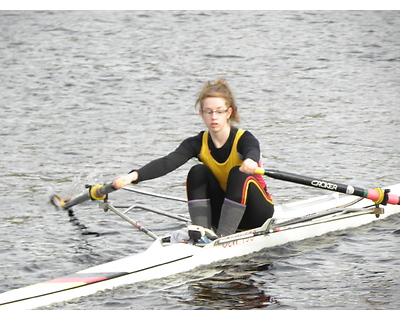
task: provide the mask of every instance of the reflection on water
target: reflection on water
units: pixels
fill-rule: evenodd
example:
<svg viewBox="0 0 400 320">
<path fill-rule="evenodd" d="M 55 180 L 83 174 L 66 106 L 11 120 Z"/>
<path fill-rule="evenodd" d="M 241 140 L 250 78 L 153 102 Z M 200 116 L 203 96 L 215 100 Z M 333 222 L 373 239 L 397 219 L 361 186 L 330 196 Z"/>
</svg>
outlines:
<svg viewBox="0 0 400 320">
<path fill-rule="evenodd" d="M 265 271 L 269 269 L 270 264 L 260 265 L 249 265 L 241 264 L 237 266 L 221 266 L 216 269 L 224 269 L 213 276 L 188 284 L 189 297 L 181 297 L 180 301 L 185 304 L 200 308 L 221 309 L 240 310 L 261 309 L 274 306 L 280 303 L 264 291 L 263 287 L 266 281 L 260 277 L 256 280 L 253 276 L 257 276 L 257 271 Z"/>
</svg>

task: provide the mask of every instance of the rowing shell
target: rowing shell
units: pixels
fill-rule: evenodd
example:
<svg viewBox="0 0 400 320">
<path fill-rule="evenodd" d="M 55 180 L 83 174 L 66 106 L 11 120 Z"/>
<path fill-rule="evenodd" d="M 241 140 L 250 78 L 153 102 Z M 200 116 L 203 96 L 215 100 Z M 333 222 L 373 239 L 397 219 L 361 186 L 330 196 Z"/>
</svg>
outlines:
<svg viewBox="0 0 400 320">
<path fill-rule="evenodd" d="M 0 309 L 32 309 L 58 302 L 66 301 L 123 285 L 160 278 L 190 270 L 202 265 L 206 265 L 216 261 L 238 257 L 268 248 L 325 234 L 329 232 L 358 227 L 400 212 L 400 206 L 387 205 L 384 210 L 376 208 L 370 200 L 347 195 L 335 194 L 295 202 L 280 206 L 276 206 L 274 218 L 269 220 L 261 227 L 218 239 L 202 247 L 183 243 L 168 243 L 168 237 L 158 237 L 147 250 L 141 253 L 94 267 L 69 275 L 32 285 L 0 294 Z M 388 187 L 393 193 L 400 194 L 400 184 Z"/>
</svg>

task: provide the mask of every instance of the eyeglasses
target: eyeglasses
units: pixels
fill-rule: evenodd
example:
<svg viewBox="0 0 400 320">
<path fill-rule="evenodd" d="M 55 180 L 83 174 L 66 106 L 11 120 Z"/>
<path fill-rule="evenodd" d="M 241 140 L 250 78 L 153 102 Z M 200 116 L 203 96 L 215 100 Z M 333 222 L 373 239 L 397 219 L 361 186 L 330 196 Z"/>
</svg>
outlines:
<svg viewBox="0 0 400 320">
<path fill-rule="evenodd" d="M 208 116 L 212 116 L 214 113 L 218 116 L 220 116 L 225 113 L 228 112 L 229 109 L 223 110 L 218 110 L 214 111 L 210 110 L 203 110 L 202 108 L 202 113 Z"/>
</svg>

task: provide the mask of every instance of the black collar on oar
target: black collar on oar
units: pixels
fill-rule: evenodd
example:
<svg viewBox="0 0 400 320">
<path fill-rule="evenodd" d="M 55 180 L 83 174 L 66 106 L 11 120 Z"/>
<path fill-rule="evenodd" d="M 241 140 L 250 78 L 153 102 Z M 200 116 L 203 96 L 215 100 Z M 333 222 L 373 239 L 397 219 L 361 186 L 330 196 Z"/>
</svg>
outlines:
<svg viewBox="0 0 400 320">
<path fill-rule="evenodd" d="M 400 197 L 397 195 L 389 193 L 391 190 L 375 189 L 367 189 L 339 183 L 318 179 L 281 171 L 259 168 L 254 172 L 257 174 L 265 175 L 272 178 L 280 180 L 287 181 L 308 186 L 327 190 L 357 196 L 371 200 L 378 205 L 380 204 L 385 205 L 387 204 L 400 205 Z"/>
</svg>

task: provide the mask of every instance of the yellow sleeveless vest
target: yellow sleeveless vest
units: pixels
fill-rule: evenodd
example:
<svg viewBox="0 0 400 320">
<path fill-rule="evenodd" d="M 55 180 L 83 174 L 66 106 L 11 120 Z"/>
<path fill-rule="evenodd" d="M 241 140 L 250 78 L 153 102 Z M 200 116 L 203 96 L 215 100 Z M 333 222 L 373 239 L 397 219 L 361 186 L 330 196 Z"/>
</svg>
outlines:
<svg viewBox="0 0 400 320">
<path fill-rule="evenodd" d="M 243 161 L 239 156 L 237 149 L 237 145 L 240 138 L 245 131 L 240 129 L 239 129 L 236 134 L 229 157 L 224 163 L 220 163 L 215 160 L 212 156 L 208 144 L 209 131 L 204 132 L 202 139 L 202 144 L 200 153 L 199 157 L 202 162 L 209 168 L 217 179 L 222 189 L 226 192 L 227 181 L 229 173 L 232 168 L 236 166 L 240 166 Z"/>
</svg>

